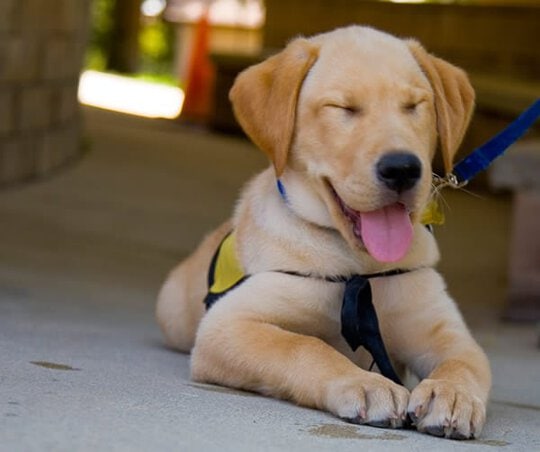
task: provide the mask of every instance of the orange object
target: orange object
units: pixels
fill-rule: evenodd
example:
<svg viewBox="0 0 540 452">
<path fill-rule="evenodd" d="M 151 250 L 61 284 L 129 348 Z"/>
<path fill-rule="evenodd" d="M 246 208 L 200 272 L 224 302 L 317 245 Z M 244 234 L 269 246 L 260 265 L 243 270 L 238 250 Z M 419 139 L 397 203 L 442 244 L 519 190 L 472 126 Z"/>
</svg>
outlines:
<svg viewBox="0 0 540 452">
<path fill-rule="evenodd" d="M 201 16 L 197 24 L 188 67 L 188 74 L 186 86 L 184 103 L 180 118 L 192 121 L 203 122 L 209 118 L 213 108 L 213 98 L 215 78 L 215 69 L 209 55 L 209 39 L 210 33 L 209 12 L 207 7 Z"/>
</svg>

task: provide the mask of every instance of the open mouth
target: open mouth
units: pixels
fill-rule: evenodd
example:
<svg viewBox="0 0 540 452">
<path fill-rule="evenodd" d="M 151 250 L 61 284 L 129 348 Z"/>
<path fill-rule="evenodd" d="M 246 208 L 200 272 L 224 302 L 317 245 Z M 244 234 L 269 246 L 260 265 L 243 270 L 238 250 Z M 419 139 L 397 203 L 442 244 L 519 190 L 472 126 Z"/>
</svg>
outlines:
<svg viewBox="0 0 540 452">
<path fill-rule="evenodd" d="M 356 239 L 362 242 L 364 246 L 372 257 L 381 262 L 388 263 L 399 261 L 406 255 L 411 245 L 413 237 L 413 228 L 409 213 L 405 205 L 399 202 L 387 205 L 375 210 L 367 212 L 360 212 L 349 207 L 337 193 L 334 188 L 330 186 L 337 203 L 345 217 L 351 224 L 352 231 Z"/>
</svg>

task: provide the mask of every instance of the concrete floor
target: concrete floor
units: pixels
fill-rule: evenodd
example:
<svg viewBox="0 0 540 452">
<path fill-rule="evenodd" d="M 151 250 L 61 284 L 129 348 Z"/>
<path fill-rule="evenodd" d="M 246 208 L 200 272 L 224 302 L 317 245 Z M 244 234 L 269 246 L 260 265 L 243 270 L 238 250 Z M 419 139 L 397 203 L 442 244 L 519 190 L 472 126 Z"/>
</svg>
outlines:
<svg viewBox="0 0 540 452">
<path fill-rule="evenodd" d="M 471 450 L 540 451 L 540 351 L 535 348 L 536 332 L 533 327 L 501 325 L 497 320 L 504 302 L 505 272 L 510 204 L 508 198 L 474 197 L 461 193 L 449 193 L 447 197 L 451 210 L 447 225 L 437 231 L 444 257 L 441 267 L 474 332 L 490 356 L 495 378 L 487 425 L 481 438 L 473 442 L 445 441 L 409 431 L 394 431 L 348 425 L 327 414 L 255 395 L 189 382 L 188 357 L 165 349 L 153 318 L 153 306 L 157 290 L 166 272 L 194 246 L 205 232 L 227 216 L 242 182 L 265 164 L 264 158 L 243 140 L 206 134 L 167 123 L 145 120 L 88 109 L 84 110 L 90 152 L 82 159 L 45 180 L 0 191 L 0 235 L 2 239 L 0 266 L 0 451 L 187 450 L 191 451 L 318 450 Z"/>
</svg>

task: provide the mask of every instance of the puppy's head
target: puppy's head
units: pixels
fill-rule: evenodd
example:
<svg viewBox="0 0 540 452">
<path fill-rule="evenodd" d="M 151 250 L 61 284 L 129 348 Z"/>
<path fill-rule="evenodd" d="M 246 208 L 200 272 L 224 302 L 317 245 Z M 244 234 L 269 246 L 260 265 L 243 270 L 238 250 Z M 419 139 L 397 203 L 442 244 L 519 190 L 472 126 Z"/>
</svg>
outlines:
<svg viewBox="0 0 540 452">
<path fill-rule="evenodd" d="M 231 90 L 230 97 L 238 120 L 250 137 L 272 159 L 277 177 L 283 178 L 286 189 L 291 185 L 290 204 L 297 213 L 313 223 L 338 229 L 352 248 L 367 252 L 380 262 L 397 262 L 406 255 L 413 239 L 413 224 L 418 221 L 429 197 L 432 177 L 431 162 L 438 147 L 442 153 L 446 171 L 451 171 L 453 158 L 461 142 L 472 113 L 474 94 L 466 75 L 459 69 L 429 54 L 416 41 L 405 41 L 366 27 L 349 27 L 306 39 L 295 39 L 280 53 L 240 74 Z"/>
</svg>

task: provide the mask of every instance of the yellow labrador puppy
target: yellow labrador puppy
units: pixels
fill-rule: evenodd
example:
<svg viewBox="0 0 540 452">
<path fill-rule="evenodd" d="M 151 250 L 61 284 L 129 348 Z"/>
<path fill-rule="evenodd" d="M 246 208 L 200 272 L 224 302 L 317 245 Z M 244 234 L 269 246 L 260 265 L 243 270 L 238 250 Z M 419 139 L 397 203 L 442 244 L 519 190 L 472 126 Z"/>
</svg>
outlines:
<svg viewBox="0 0 540 452">
<path fill-rule="evenodd" d="M 325 410 L 352 422 L 394 428 L 405 425 L 408 413 L 419 432 L 460 439 L 476 437 L 483 427 L 491 379 L 488 359 L 472 337 L 435 266 L 439 256 L 435 238 L 419 220 L 430 198 L 432 174 L 430 162 L 439 148 L 448 171 L 473 111 L 474 93 L 463 71 L 427 53 L 416 41 L 403 40 L 367 27 L 354 26 L 307 38 L 295 39 L 280 53 L 240 73 L 229 95 L 239 122 L 257 146 L 269 156 L 273 165 L 252 179 L 243 192 L 232 219 L 210 234 L 193 254 L 172 271 L 159 294 L 156 317 L 169 345 L 191 354 L 192 379 L 251 390 Z M 231 261 L 235 275 L 232 290 L 208 294 L 217 267 L 225 266 Z M 406 368 L 419 377 L 420 383 L 410 392 L 398 383 Z M 384 375 L 369 371 L 374 360 Z"/>
</svg>

